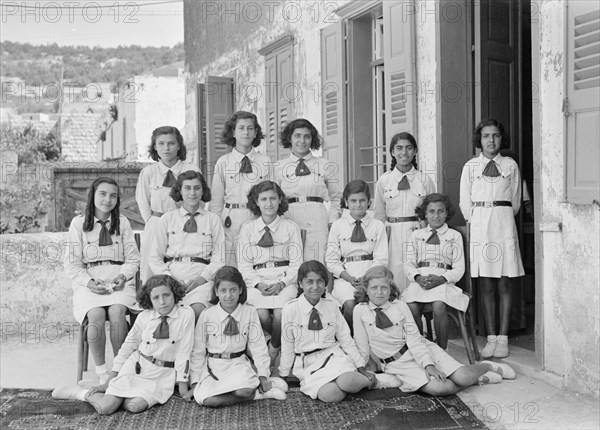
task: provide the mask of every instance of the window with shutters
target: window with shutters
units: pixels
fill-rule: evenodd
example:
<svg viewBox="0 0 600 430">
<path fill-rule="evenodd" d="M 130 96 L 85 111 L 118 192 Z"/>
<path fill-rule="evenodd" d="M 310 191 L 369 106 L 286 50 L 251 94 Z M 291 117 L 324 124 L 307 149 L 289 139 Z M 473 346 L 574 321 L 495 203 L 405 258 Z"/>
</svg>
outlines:
<svg viewBox="0 0 600 430">
<path fill-rule="evenodd" d="M 286 35 L 263 47 L 258 52 L 265 57 L 265 81 L 264 85 L 265 105 L 266 112 L 264 130 L 267 153 L 273 160 L 278 160 L 288 156 L 290 151 L 279 146 L 279 134 L 290 120 L 294 119 L 294 104 L 297 94 L 297 89 L 294 81 L 293 66 L 293 36 Z"/>
<path fill-rule="evenodd" d="M 589 204 L 600 201 L 600 136 L 600 9 L 597 2 L 581 1 L 568 2 L 567 47 L 568 57 L 567 88 L 564 106 L 564 113 L 567 118 L 567 172 L 567 201 L 572 203 Z"/>
</svg>

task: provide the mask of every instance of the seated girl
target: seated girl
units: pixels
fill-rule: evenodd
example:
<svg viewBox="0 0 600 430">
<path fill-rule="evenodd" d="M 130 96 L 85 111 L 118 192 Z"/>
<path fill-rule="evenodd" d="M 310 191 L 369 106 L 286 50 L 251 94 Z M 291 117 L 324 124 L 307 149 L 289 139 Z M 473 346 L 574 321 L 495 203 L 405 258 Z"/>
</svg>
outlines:
<svg viewBox="0 0 600 430">
<path fill-rule="evenodd" d="M 279 353 L 281 342 L 281 308 L 289 301 L 297 296 L 296 278 L 298 269 L 303 259 L 302 241 L 299 228 L 293 221 L 280 217 L 289 209 L 285 196 L 279 185 L 271 181 L 265 181 L 252 187 L 249 193 L 247 206 L 257 218 L 244 224 L 240 231 L 237 262 L 248 288 L 248 303 L 256 307 L 263 329 L 271 335 L 269 346 L 272 367 Z"/>
<path fill-rule="evenodd" d="M 247 289 L 241 274 L 235 267 L 224 266 L 216 274 L 210 302 L 213 306 L 206 309 L 201 315 L 196 329 L 194 346 L 191 356 L 191 390 L 184 395 L 184 399 L 189 400 L 193 394 L 195 400 L 200 404 L 212 407 L 226 406 L 248 401 L 269 398 L 281 400 L 286 399 L 287 384 L 280 378 L 269 378 L 269 358 L 265 341 L 256 310 L 253 306 L 245 304 L 247 296 Z M 251 354 L 252 359 L 248 358 L 247 351 Z"/>
<path fill-rule="evenodd" d="M 151 271 L 156 274 L 166 274 L 172 276 L 185 286 L 185 296 L 182 300 L 183 304 L 190 305 L 194 311 L 197 320 L 201 311 L 208 305 L 214 273 L 224 265 L 224 232 L 218 216 L 204 209 L 204 202 L 210 201 L 211 193 L 202 174 L 195 171 L 188 171 L 179 175 L 170 195 L 176 203 L 183 200 L 183 205 L 179 208 L 166 213 L 160 219 L 155 231 L 155 237 L 149 261 Z"/>
<path fill-rule="evenodd" d="M 450 200 L 447 196 L 437 193 L 433 193 L 426 196 L 421 205 L 414 209 L 420 220 L 427 220 L 428 225 L 424 228 L 414 231 L 411 237 L 412 243 L 406 247 L 404 270 L 409 281 L 409 285 L 402 295 L 402 299 L 409 307 L 421 334 L 423 334 L 422 319 L 422 312 L 424 304 L 431 303 L 434 315 L 434 326 L 438 345 L 445 350 L 447 346 L 447 330 L 448 324 L 447 305 L 464 312 L 468 308 L 469 298 L 460 288 L 455 285 L 464 275 L 465 265 L 462 237 L 458 231 L 449 228 L 446 223 L 454 214 L 454 209 Z"/>
<path fill-rule="evenodd" d="M 181 394 L 186 394 L 188 382 L 189 357 L 193 346 L 194 326 L 194 314 L 191 308 L 179 303 L 184 294 L 184 288 L 172 277 L 165 275 L 158 275 L 150 278 L 138 293 L 139 304 L 146 310 L 139 314 L 118 355 L 115 359 L 108 379 L 105 383 L 87 390 L 76 385 L 56 388 L 51 395 L 55 398 L 88 401 L 100 415 L 109 415 L 115 413 L 121 406 L 127 411 L 136 413 L 144 411 L 156 404 L 164 404 L 173 394 L 176 380 Z"/>
<path fill-rule="evenodd" d="M 498 383 L 505 379 L 515 379 L 515 371 L 506 364 L 486 361 L 472 365 L 461 365 L 437 345 L 423 338 L 419 333 L 409 308 L 403 301 L 397 300 L 399 293 L 394 281 L 392 272 L 384 266 L 376 266 L 367 271 L 356 295 L 357 305 L 354 310 L 354 338 L 362 359 L 367 360 L 371 357 L 381 368 L 384 373 L 397 378 L 396 385 L 404 392 L 414 392 L 418 390 L 431 395 L 440 396 L 452 394 L 466 387 L 479 383 Z"/>
<path fill-rule="evenodd" d="M 335 277 L 332 294 L 341 306 L 344 317 L 350 326 L 352 325 L 352 315 L 355 304 L 354 297 L 354 292 L 366 270 L 374 265 L 387 265 L 388 259 L 388 245 L 384 222 L 375 219 L 367 212 L 371 198 L 368 184 L 362 180 L 355 180 L 348 183 L 344 189 L 341 207 L 349 210 L 343 212 L 342 217 L 333 223 L 329 236 L 325 258 L 327 268 Z"/>
<path fill-rule="evenodd" d="M 298 271 L 298 283 L 301 295 L 284 306 L 282 313 L 282 326 L 286 329 L 282 338 L 281 360 L 278 372 L 282 378 L 292 373 L 299 379 L 301 391 L 312 398 L 327 402 L 340 402 L 349 393 L 356 393 L 377 383 L 375 375 L 365 370 L 368 357 L 361 356 L 350 334 L 350 330 L 335 301 L 324 297 L 329 275 L 324 265 L 318 261 L 312 260 L 302 264 Z"/>
</svg>

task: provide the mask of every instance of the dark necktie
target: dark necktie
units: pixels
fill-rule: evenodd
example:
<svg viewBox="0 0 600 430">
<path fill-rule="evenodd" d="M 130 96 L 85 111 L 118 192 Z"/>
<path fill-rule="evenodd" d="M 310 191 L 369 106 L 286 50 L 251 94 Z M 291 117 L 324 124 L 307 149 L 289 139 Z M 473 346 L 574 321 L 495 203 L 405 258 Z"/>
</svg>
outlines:
<svg viewBox="0 0 600 430">
<path fill-rule="evenodd" d="M 109 221 L 110 220 L 102 221 L 98 220 L 100 221 L 97 222 L 101 224 L 101 229 L 99 237 L 99 246 L 107 246 L 112 245 L 112 241 L 111 236 L 108 229 L 106 225 Z"/>
<path fill-rule="evenodd" d="M 184 225 L 183 230 L 185 232 L 192 233 L 196 233 L 197 231 L 197 224 L 195 218 L 196 215 L 200 213 L 196 212 L 194 214 L 188 213 L 185 215 L 190 217 L 186 222 Z"/>
<path fill-rule="evenodd" d="M 404 176 L 400 182 L 398 184 L 397 189 L 401 191 L 404 190 L 408 190 L 410 189 L 410 185 L 407 176 Z"/>
<path fill-rule="evenodd" d="M 164 187 L 171 187 L 176 184 L 176 180 L 171 170 L 168 170 L 162 185 Z"/>
<path fill-rule="evenodd" d="M 365 233 L 361 225 L 363 223 L 359 220 L 355 220 L 355 226 L 353 230 L 351 238 L 351 242 L 366 242 L 367 240 Z"/>
<path fill-rule="evenodd" d="M 492 160 L 490 160 L 485 167 L 483 171 L 483 176 L 492 177 L 496 177 L 500 176 L 500 173 L 497 167 L 495 162 Z"/>
<path fill-rule="evenodd" d="M 244 156 L 241 162 L 240 167 L 239 173 L 252 173 L 252 166 L 250 160 L 247 156 Z"/>
<path fill-rule="evenodd" d="M 167 321 L 169 317 L 166 315 L 162 315 L 160 316 L 161 322 L 156 329 L 153 334 L 154 339 L 168 339 L 169 337 L 169 325 Z"/>
<path fill-rule="evenodd" d="M 316 308 L 313 307 L 309 319 L 308 329 L 311 330 L 322 330 L 323 326 L 320 318 L 319 313 Z"/>
<path fill-rule="evenodd" d="M 427 239 L 426 243 L 428 244 L 439 245 L 440 243 L 439 237 L 436 230 L 434 229 L 432 229 L 432 233 L 430 237 Z"/>
<path fill-rule="evenodd" d="M 265 226 L 264 229 L 265 231 L 263 235 L 259 241 L 257 245 L 264 248 L 267 247 L 272 247 L 274 244 L 272 236 L 270 230 L 268 226 Z"/>
<path fill-rule="evenodd" d="M 376 315 L 376 327 L 382 329 L 388 328 L 393 326 L 393 324 L 381 307 L 377 307 L 376 309 L 375 307 Z"/>
<path fill-rule="evenodd" d="M 237 321 L 230 315 L 228 317 L 228 321 L 224 329 L 223 334 L 230 336 L 238 335 L 239 334 L 239 330 Z"/>
<path fill-rule="evenodd" d="M 311 172 L 309 168 L 306 165 L 303 158 L 300 158 L 297 166 L 295 171 L 295 175 L 298 176 L 305 176 L 310 174 Z"/>
</svg>

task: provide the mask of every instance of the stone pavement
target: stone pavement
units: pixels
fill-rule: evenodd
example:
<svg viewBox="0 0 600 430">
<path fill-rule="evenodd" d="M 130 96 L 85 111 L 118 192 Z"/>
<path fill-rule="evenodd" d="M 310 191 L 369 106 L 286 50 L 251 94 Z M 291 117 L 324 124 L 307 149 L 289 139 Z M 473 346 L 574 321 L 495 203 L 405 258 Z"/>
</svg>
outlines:
<svg viewBox="0 0 600 430">
<path fill-rule="evenodd" d="M 458 394 L 462 399 L 485 424 L 493 429 L 600 429 L 600 407 L 597 400 L 587 396 L 577 394 L 558 388 L 559 382 L 558 378 L 535 369 L 533 353 L 521 348 L 511 347 L 511 358 L 505 360 L 516 367 L 518 379 L 495 385 L 470 387 Z M 52 388 L 59 385 L 74 384 L 76 379 L 77 337 L 68 334 L 51 338 L 16 338 L 0 339 L 0 386 L 8 388 Z M 451 341 L 448 352 L 462 362 L 468 363 L 461 339 Z M 94 377 L 93 366 L 90 359 L 90 372 L 84 373 L 84 381 L 91 385 Z M 107 357 L 111 356 L 111 352 L 107 352 Z"/>
</svg>

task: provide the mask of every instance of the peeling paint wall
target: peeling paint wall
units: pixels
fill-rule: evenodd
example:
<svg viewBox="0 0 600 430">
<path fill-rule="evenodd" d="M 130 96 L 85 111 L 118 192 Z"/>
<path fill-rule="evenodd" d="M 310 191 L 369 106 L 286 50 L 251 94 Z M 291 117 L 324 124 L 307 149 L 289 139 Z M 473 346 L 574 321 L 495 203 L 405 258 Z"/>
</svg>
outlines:
<svg viewBox="0 0 600 430">
<path fill-rule="evenodd" d="M 542 267 L 543 278 L 537 288 L 543 290 L 544 369 L 564 377 L 565 386 L 576 391 L 599 395 L 600 376 L 598 371 L 600 367 L 599 353 L 600 315 L 599 308 L 600 212 L 597 206 L 565 203 L 565 145 L 566 131 L 564 117 L 561 110 L 566 76 L 565 27 L 565 1 L 543 1 L 538 3 L 539 9 L 540 72 L 539 78 L 540 88 L 539 96 L 540 132 L 539 188 L 541 195 L 541 216 L 540 223 L 542 230 L 550 228 L 557 223 L 562 223 L 562 231 L 542 231 L 542 245 L 538 249 L 538 260 Z M 589 143 L 597 145 L 598 141 Z"/>
</svg>

